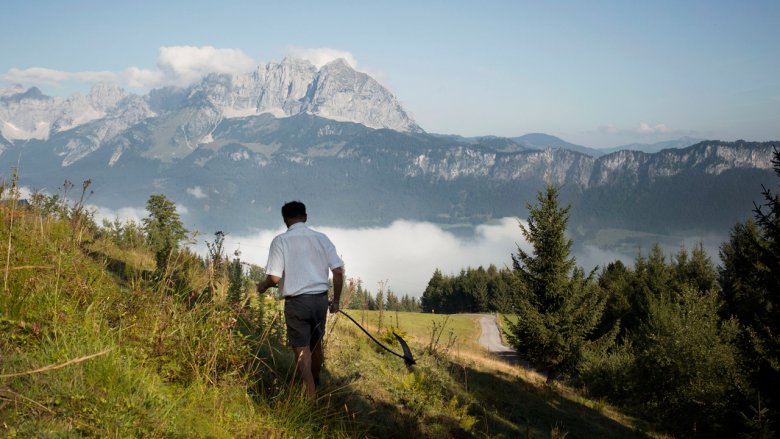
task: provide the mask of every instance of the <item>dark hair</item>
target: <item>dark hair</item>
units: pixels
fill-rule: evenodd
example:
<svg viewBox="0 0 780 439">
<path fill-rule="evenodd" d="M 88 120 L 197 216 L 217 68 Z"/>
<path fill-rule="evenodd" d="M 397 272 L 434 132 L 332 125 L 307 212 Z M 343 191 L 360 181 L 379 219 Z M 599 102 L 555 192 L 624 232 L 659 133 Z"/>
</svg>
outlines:
<svg viewBox="0 0 780 439">
<path fill-rule="evenodd" d="M 292 201 L 283 205 L 281 212 L 284 219 L 302 218 L 306 218 L 306 207 L 302 202 L 298 201 Z"/>
</svg>

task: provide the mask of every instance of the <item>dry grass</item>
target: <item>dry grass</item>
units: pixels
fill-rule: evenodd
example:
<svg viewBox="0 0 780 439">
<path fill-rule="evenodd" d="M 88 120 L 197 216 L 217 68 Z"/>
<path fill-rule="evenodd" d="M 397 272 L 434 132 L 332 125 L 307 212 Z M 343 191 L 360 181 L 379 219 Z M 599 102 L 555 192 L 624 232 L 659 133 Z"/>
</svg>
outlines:
<svg viewBox="0 0 780 439">
<path fill-rule="evenodd" d="M 591 411 L 630 430 L 634 430 L 640 421 L 624 414 L 603 400 L 592 400 L 582 395 L 581 391 L 558 382 L 551 385 L 546 383 L 546 376 L 536 371 L 502 360 L 479 345 L 478 341 L 481 331 L 478 315 L 453 315 L 449 316 L 418 313 L 398 313 L 390 312 L 385 312 L 384 325 L 397 325 L 408 334 L 407 340 L 415 353 L 422 352 L 429 343 L 432 323 L 442 324 L 447 319 L 446 333 L 450 331 L 456 336 L 455 342 L 447 352 L 442 352 L 455 366 L 475 373 L 494 376 L 497 382 L 515 383 L 540 395 L 555 395 L 549 398 L 561 401 L 565 400 L 570 407 L 581 407 L 583 411 Z M 362 316 L 368 330 L 377 333 L 378 311 L 350 311 L 359 322 Z M 499 324 L 508 317 L 500 316 Z M 392 322 L 387 322 L 390 315 L 394 316 Z M 338 324 L 350 324 L 347 322 Z"/>
<path fill-rule="evenodd" d="M 9 374 L 0 374 L 0 379 L 4 379 L 17 377 L 39 373 L 55 370 L 59 369 L 104 355 L 111 351 L 113 349 L 107 349 L 100 352 L 93 354 L 72 359 L 68 361 L 58 364 L 52 364 L 36 369 L 28 371 Z"/>
</svg>

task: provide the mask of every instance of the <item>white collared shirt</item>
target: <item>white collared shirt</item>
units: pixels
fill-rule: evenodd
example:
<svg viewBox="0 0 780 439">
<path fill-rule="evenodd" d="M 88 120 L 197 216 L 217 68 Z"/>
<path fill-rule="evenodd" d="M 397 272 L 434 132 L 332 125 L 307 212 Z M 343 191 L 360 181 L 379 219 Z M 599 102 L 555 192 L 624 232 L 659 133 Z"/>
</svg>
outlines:
<svg viewBox="0 0 780 439">
<path fill-rule="evenodd" d="M 286 232 L 275 237 L 271 244 L 266 269 L 266 274 L 282 278 L 279 284 L 279 294 L 282 298 L 304 294 L 313 294 L 325 292 L 329 287 L 329 270 L 344 266 L 344 263 L 337 253 L 335 247 L 328 237 L 322 233 L 311 230 L 301 221 L 290 226 Z"/>
</svg>

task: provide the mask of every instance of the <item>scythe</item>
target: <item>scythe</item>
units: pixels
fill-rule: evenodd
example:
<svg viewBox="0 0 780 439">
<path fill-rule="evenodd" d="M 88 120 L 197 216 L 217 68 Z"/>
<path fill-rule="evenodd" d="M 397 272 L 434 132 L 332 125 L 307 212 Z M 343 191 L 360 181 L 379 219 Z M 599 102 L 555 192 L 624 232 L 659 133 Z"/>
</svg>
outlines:
<svg viewBox="0 0 780 439">
<path fill-rule="evenodd" d="M 345 312 L 339 308 L 339 312 L 345 316 L 361 329 L 372 341 L 392 354 L 403 359 L 407 367 L 411 367 L 416 363 L 407 344 L 397 333 L 393 332 L 393 334 L 403 350 L 403 355 L 395 352 L 377 340 L 364 328 L 355 320 Z"/>
</svg>

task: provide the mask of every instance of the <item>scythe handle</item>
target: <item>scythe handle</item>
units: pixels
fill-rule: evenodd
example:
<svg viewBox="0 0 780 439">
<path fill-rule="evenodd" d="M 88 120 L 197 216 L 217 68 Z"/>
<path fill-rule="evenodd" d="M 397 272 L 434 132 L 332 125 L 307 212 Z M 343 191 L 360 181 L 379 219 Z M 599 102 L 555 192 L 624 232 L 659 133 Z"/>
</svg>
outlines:
<svg viewBox="0 0 780 439">
<path fill-rule="evenodd" d="M 399 354 L 395 352 L 380 342 L 375 338 L 353 318 L 345 312 L 339 308 L 339 312 L 345 316 L 355 324 L 359 328 L 373 341 L 378 345 L 390 353 L 398 357 L 403 359 L 407 365 L 412 365 L 416 363 L 412 357 L 410 352 L 408 356 Z M 394 335 L 402 342 L 397 334 Z M 408 346 L 404 351 L 408 350 Z"/>
</svg>

